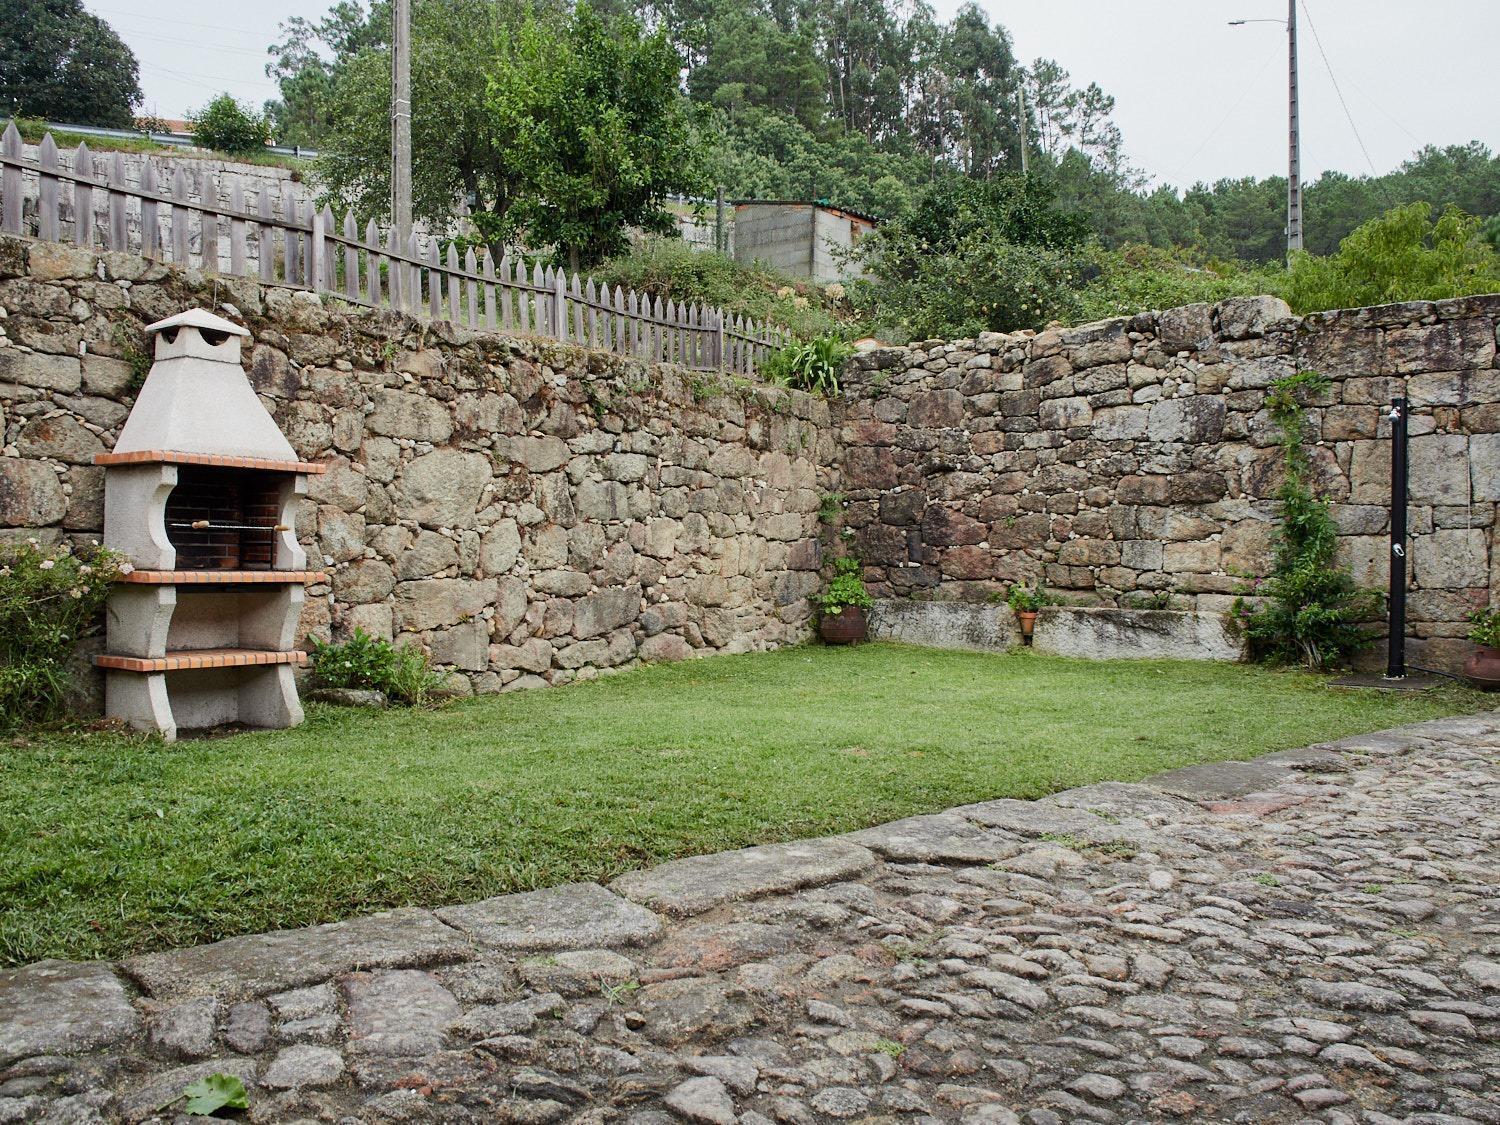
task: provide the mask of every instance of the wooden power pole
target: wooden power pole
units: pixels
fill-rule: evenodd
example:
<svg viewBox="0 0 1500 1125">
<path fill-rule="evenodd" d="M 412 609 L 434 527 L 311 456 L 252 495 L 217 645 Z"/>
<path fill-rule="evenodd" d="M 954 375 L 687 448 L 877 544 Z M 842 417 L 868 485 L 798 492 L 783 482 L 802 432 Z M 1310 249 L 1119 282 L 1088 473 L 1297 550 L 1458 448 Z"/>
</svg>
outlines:
<svg viewBox="0 0 1500 1125">
<path fill-rule="evenodd" d="M 412 229 L 411 93 L 410 88 L 411 37 L 410 0 L 393 0 L 392 7 L 391 172 L 391 220 L 400 245 L 404 247 Z"/>
</svg>

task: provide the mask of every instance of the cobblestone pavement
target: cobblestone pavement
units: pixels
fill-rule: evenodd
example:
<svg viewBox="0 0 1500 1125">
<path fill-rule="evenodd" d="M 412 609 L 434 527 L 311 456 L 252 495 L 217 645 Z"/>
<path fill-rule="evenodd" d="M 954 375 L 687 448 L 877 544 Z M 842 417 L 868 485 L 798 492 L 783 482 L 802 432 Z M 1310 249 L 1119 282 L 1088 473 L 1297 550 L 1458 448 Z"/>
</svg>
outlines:
<svg viewBox="0 0 1500 1125">
<path fill-rule="evenodd" d="M 170 1120 L 184 1085 L 213 1071 L 238 1074 L 249 1089 L 251 1120 L 583 1122 L 811 1125 L 854 1120 L 975 1123 L 1158 1120 L 1388 1122 L 1500 1122 L 1500 713 L 1412 726 L 1258 760 L 1174 771 L 1140 784 L 1101 783 L 1036 802 L 997 800 L 834 838 L 684 860 L 622 877 L 607 890 L 589 883 L 433 911 L 411 910 L 107 964 L 43 963 L 0 975 L 0 1121 Z"/>
</svg>

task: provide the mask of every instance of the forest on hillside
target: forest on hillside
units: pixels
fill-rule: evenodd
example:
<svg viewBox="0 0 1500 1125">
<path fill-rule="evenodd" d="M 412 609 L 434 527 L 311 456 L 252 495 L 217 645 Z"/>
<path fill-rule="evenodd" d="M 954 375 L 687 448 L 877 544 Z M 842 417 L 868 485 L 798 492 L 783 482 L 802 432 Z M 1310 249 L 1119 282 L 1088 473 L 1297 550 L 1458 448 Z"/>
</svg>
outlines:
<svg viewBox="0 0 1500 1125">
<path fill-rule="evenodd" d="M 1270 263 L 1284 255 L 1285 177 L 1226 179 L 1181 190 L 1151 184 L 1131 166 L 1109 93 L 1046 58 L 1018 60 L 1008 32 L 972 3 L 944 23 L 920 0 L 759 0 L 731 7 L 702 0 L 597 0 L 593 7 L 605 18 L 630 17 L 669 46 L 678 63 L 680 95 L 689 105 L 694 168 L 682 181 L 706 194 L 721 184 L 730 197 L 819 198 L 888 218 L 901 214 L 924 188 L 948 179 L 994 180 L 1019 171 L 1024 134 L 1032 173 L 1050 183 L 1058 208 L 1082 216 L 1105 248 L 1135 244 L 1189 248 L 1206 257 Z M 481 119 L 494 41 L 529 16 L 564 15 L 564 0 L 414 0 L 414 96 L 419 158 L 442 163 L 448 174 L 417 175 L 432 218 L 458 193 L 477 200 L 479 208 L 503 208 L 508 191 Z M 381 185 L 362 180 L 383 114 L 359 111 L 362 91 L 378 102 L 389 37 L 387 0 L 340 0 L 323 17 L 287 20 L 268 67 L 282 94 L 266 107 L 277 141 L 350 149 L 363 194 L 378 200 Z M 1464 146 L 1424 147 L 1398 168 L 1380 177 L 1329 171 L 1304 187 L 1308 251 L 1329 255 L 1358 225 L 1398 205 L 1425 200 L 1439 212 L 1449 203 L 1480 217 L 1500 215 L 1500 158 L 1477 141 Z"/>
</svg>

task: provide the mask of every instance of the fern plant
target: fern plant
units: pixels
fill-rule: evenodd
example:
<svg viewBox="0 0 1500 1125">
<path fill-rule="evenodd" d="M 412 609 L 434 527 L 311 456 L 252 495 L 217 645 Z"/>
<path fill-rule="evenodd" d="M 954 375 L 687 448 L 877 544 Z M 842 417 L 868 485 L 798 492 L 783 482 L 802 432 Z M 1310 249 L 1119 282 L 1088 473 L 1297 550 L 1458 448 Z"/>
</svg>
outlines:
<svg viewBox="0 0 1500 1125">
<path fill-rule="evenodd" d="M 1251 590 L 1265 600 L 1253 610 L 1241 596 L 1233 607 L 1244 623 L 1256 655 L 1275 663 L 1299 663 L 1314 671 L 1341 664 L 1379 634 L 1367 625 L 1384 607 L 1380 593 L 1357 586 L 1350 571 L 1336 562 L 1338 535 L 1327 501 L 1315 496 L 1307 481 L 1310 464 L 1305 448 L 1305 408 L 1301 396 L 1320 393 L 1328 387 L 1328 378 L 1316 372 L 1305 371 L 1273 381 L 1266 405 L 1280 428 L 1285 478 L 1278 492 L 1281 519 L 1271 575 Z"/>
</svg>

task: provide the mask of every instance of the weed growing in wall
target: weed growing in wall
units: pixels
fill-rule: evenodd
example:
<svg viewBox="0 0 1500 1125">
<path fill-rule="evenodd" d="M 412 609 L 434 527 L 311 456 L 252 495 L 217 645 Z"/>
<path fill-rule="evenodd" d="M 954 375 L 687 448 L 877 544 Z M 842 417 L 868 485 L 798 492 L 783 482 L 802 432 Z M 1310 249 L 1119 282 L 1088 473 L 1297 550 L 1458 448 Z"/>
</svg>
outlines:
<svg viewBox="0 0 1500 1125">
<path fill-rule="evenodd" d="M 1265 600 L 1253 610 L 1242 596 L 1233 607 L 1244 623 L 1256 655 L 1277 663 L 1300 663 L 1315 671 L 1340 664 L 1379 635 L 1366 624 L 1380 613 L 1384 601 L 1379 593 L 1359 587 L 1348 569 L 1336 563 L 1338 535 L 1327 501 L 1315 496 L 1308 482 L 1310 463 L 1305 447 L 1305 395 L 1316 395 L 1328 388 L 1328 378 L 1314 371 L 1305 371 L 1273 381 L 1266 403 L 1280 429 L 1285 478 L 1278 494 L 1281 522 L 1271 575 L 1249 591 Z"/>
</svg>

